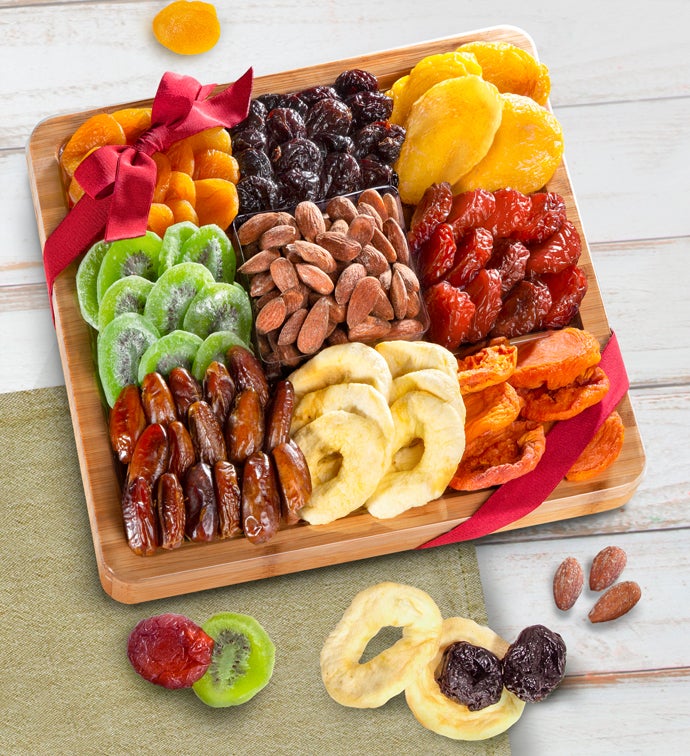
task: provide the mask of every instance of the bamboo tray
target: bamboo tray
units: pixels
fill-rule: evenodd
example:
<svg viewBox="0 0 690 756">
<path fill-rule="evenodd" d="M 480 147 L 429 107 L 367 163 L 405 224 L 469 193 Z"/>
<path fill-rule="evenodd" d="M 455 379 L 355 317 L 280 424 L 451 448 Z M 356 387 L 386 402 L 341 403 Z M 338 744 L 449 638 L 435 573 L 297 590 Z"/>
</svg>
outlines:
<svg viewBox="0 0 690 756">
<path fill-rule="evenodd" d="M 448 492 L 439 499 L 390 520 L 379 521 L 362 510 L 325 527 L 304 524 L 279 531 L 268 544 L 257 546 L 242 538 L 207 544 L 185 543 L 180 549 L 145 558 L 134 555 L 125 542 L 120 509 L 120 485 L 115 461 L 109 446 L 105 409 L 101 400 L 92 353 L 92 332 L 80 316 L 75 287 L 76 262 L 56 279 L 53 297 L 56 330 L 69 400 L 100 580 L 106 593 L 119 602 L 135 603 L 412 549 L 445 532 L 471 515 L 486 499 L 492 490 L 469 493 Z M 355 67 L 373 71 L 384 89 L 426 55 L 450 51 L 470 40 L 508 41 L 538 55 L 533 41 L 522 30 L 504 25 L 428 42 L 258 78 L 255 82 L 254 94 L 292 91 L 314 85 L 331 83 L 342 70 Z M 562 482 L 547 501 L 529 515 L 505 529 L 516 528 L 595 513 L 619 507 L 631 497 L 641 480 L 645 463 L 644 452 L 628 395 L 619 406 L 627 431 L 621 456 L 603 477 L 584 483 Z M 26 148 L 36 218 L 42 245 L 67 211 L 57 158 L 61 145 L 83 121 L 96 112 L 112 111 L 148 101 L 55 117 L 38 124 Z M 580 310 L 581 325 L 606 343 L 610 330 L 566 166 L 562 163 L 548 187 L 565 198 L 568 217 L 577 227 L 584 243 L 579 263 L 589 278 L 589 288 Z"/>
</svg>

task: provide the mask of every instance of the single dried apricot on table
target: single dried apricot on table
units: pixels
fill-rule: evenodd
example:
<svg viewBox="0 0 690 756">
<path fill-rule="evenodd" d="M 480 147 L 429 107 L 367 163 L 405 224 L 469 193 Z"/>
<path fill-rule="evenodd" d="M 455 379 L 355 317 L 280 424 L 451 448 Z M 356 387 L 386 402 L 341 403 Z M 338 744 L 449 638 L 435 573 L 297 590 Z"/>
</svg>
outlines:
<svg viewBox="0 0 690 756">
<path fill-rule="evenodd" d="M 127 143 L 125 133 L 119 122 L 110 114 L 102 113 L 91 117 L 77 129 L 67 142 L 60 156 L 60 164 L 68 176 L 72 177 L 77 167 L 86 156 L 96 148 L 107 145 L 123 145 Z"/>
<path fill-rule="evenodd" d="M 199 54 L 210 50 L 219 41 L 221 30 L 215 8 L 212 4 L 201 2 L 197 0 L 176 0 L 164 8 L 154 17 L 152 26 L 154 35 L 163 46 L 178 54 L 189 55 Z"/>
<path fill-rule="evenodd" d="M 566 479 L 570 481 L 578 481 L 589 480 L 605 470 L 618 458 L 624 443 L 625 431 L 622 419 L 615 410 L 607 418 L 566 475 Z"/>
</svg>

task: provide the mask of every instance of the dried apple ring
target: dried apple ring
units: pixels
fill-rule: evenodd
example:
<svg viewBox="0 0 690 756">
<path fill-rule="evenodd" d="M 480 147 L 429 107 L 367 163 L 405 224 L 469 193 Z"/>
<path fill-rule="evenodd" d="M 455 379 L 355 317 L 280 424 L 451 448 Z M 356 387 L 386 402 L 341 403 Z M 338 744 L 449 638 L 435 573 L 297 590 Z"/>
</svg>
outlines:
<svg viewBox="0 0 690 756">
<path fill-rule="evenodd" d="M 320 656 L 321 673 L 326 690 L 333 699 L 342 705 L 358 708 L 377 708 L 410 686 L 437 653 L 443 620 L 438 606 L 428 594 L 412 586 L 390 582 L 382 582 L 366 589 L 357 594 L 339 622 L 324 643 Z M 389 626 L 403 628 L 402 636 L 397 642 L 365 663 L 359 663 L 368 643 L 382 628 Z"/>
<path fill-rule="evenodd" d="M 468 707 L 445 696 L 441 691 L 435 679 L 436 670 L 441 662 L 444 650 L 450 645 L 458 641 L 465 641 L 488 650 L 501 659 L 509 648 L 508 643 L 490 629 L 465 618 L 456 617 L 443 620 L 438 653 L 422 670 L 405 690 L 406 701 L 416 719 L 425 727 L 438 734 L 457 740 L 480 740 L 490 738 L 505 731 L 519 719 L 526 703 L 504 688 L 498 702 L 477 711 L 470 711 Z"/>
<path fill-rule="evenodd" d="M 624 444 L 625 430 L 622 418 L 615 410 L 607 418 L 566 475 L 566 479 L 570 481 L 582 481 L 591 479 L 608 468 L 618 457 Z"/>
<path fill-rule="evenodd" d="M 465 427 L 466 444 L 470 442 L 487 432 L 499 431 L 508 426 L 519 417 L 522 406 L 522 401 L 516 390 L 507 381 L 488 387 L 479 392 L 468 394 L 464 398 L 466 412 Z"/>
<path fill-rule="evenodd" d="M 545 386 L 532 389 L 517 389 L 524 403 L 521 413 L 524 418 L 543 422 L 564 420 L 573 417 L 589 407 L 600 402 L 609 390 L 609 380 L 605 372 L 600 367 L 594 367 L 587 370 L 573 382 L 558 389 L 550 390 Z"/>
<path fill-rule="evenodd" d="M 498 337 L 490 342 L 487 346 L 479 350 L 458 358 L 458 380 L 462 395 L 476 392 L 509 379 L 517 366 L 517 347 L 513 345 L 504 337 Z"/>
</svg>

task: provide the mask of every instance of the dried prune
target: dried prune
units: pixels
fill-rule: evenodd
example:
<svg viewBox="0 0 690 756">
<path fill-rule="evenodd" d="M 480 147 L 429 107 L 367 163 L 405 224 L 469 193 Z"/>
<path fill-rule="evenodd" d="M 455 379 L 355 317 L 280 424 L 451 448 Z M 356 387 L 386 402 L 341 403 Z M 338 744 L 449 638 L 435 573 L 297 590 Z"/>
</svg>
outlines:
<svg viewBox="0 0 690 756">
<path fill-rule="evenodd" d="M 355 123 L 360 127 L 375 121 L 383 121 L 388 119 L 392 113 L 393 107 L 393 99 L 381 92 L 375 91 L 364 91 L 347 98 L 346 103 L 350 109 Z"/>
<path fill-rule="evenodd" d="M 398 159 L 405 135 L 405 127 L 382 120 L 365 125 L 353 134 L 354 149 L 353 153 L 360 159 L 369 155 L 374 155 L 387 162 L 393 163 Z"/>
<path fill-rule="evenodd" d="M 266 105 L 260 99 L 256 98 L 250 102 L 249 111 L 247 118 L 252 117 L 256 119 L 264 120 L 268 112 Z"/>
<path fill-rule="evenodd" d="M 268 179 L 273 179 L 273 169 L 270 160 L 264 151 L 250 148 L 239 153 L 236 158 L 240 169 L 240 174 L 243 178 L 249 176 L 259 176 Z"/>
<path fill-rule="evenodd" d="M 271 159 L 277 172 L 282 172 L 292 169 L 296 169 L 312 171 L 318 174 L 322 168 L 323 156 L 318 146 L 314 141 L 304 138 L 296 138 L 288 141 L 274 149 L 271 155 Z"/>
<path fill-rule="evenodd" d="M 520 242 L 509 239 L 495 239 L 492 256 L 486 264 L 487 269 L 496 269 L 500 273 L 502 284 L 502 297 L 509 293 L 516 284 L 524 278 L 528 259 L 530 254 L 528 249 Z"/>
<path fill-rule="evenodd" d="M 539 327 L 549 311 L 552 303 L 550 294 L 546 285 L 540 281 L 536 280 L 532 282 L 524 280 L 516 285 L 505 300 L 491 333 L 492 337 L 503 336 L 507 338 L 512 338 L 529 333 Z"/>
<path fill-rule="evenodd" d="M 352 122 L 352 113 L 346 104 L 339 100 L 329 99 L 324 99 L 316 102 L 309 110 L 305 120 L 307 132 L 310 137 L 323 132 L 345 135 L 349 134 Z"/>
<path fill-rule="evenodd" d="M 350 153 L 354 152 L 354 144 L 353 140 L 350 136 L 325 132 L 321 132 L 313 136 L 313 141 L 317 144 L 324 155 L 330 152 L 346 152 Z"/>
<path fill-rule="evenodd" d="M 304 120 L 299 112 L 291 108 L 283 107 L 279 107 L 269 111 L 265 121 L 267 137 L 274 143 L 279 144 L 306 135 L 306 130 Z"/>
<path fill-rule="evenodd" d="M 339 99 L 339 96 L 336 90 L 331 86 L 319 85 L 303 90 L 299 92 L 299 98 L 309 107 L 323 99 Z"/>
<path fill-rule="evenodd" d="M 371 156 L 363 159 L 359 162 L 361 175 L 361 187 L 364 188 L 389 185 L 397 186 L 398 178 L 392 167 L 381 162 L 375 157 Z"/>
<path fill-rule="evenodd" d="M 272 208 L 280 205 L 280 191 L 277 185 L 273 180 L 256 175 L 249 176 L 240 180 L 237 185 L 237 191 L 239 199 L 240 212 L 247 213 Z"/>
<path fill-rule="evenodd" d="M 128 637 L 127 655 L 135 671 L 150 682 L 172 690 L 189 687 L 204 675 L 211 662 L 214 640 L 192 621 L 183 615 L 169 613 L 151 617 L 140 621 L 134 628 Z"/>
<path fill-rule="evenodd" d="M 291 93 L 287 94 L 281 95 L 278 107 L 291 109 L 297 112 L 302 118 L 306 117 L 309 105 L 301 98 L 300 93 Z"/>
<path fill-rule="evenodd" d="M 322 192 L 324 197 L 331 197 L 341 194 L 346 194 L 360 189 L 361 177 L 360 167 L 355 158 L 347 153 L 330 153 L 325 157 L 321 175 Z"/>
<path fill-rule="evenodd" d="M 283 202 L 287 205 L 293 205 L 305 200 L 314 201 L 318 199 L 320 195 L 321 185 L 321 180 L 319 175 L 313 171 L 299 168 L 292 168 L 281 172 L 278 177 Z"/>
<path fill-rule="evenodd" d="M 503 685 L 500 660 L 490 650 L 462 641 L 454 642 L 444 650 L 440 669 L 436 680 L 443 695 L 465 706 L 471 711 L 478 711 L 498 702 L 502 693 Z"/>
<path fill-rule="evenodd" d="M 378 91 L 378 80 L 372 73 L 359 69 L 349 69 L 341 73 L 337 78 L 334 84 L 335 90 L 343 97 L 347 97 L 363 91 Z"/>
<path fill-rule="evenodd" d="M 273 93 L 267 93 L 258 96 L 254 99 L 262 104 L 268 112 L 274 108 L 279 106 L 282 96 L 281 94 Z"/>
<path fill-rule="evenodd" d="M 506 688 L 522 700 L 530 702 L 540 702 L 559 685 L 565 675 L 566 659 L 566 646 L 561 636 L 542 625 L 533 625 L 522 630 L 515 642 L 510 646 L 502 661 L 503 683 Z"/>
<path fill-rule="evenodd" d="M 240 125 L 231 131 L 233 154 L 237 155 L 244 150 L 252 148 L 259 150 L 265 150 L 267 143 L 267 139 L 265 130 L 250 126 L 244 127 Z"/>
</svg>

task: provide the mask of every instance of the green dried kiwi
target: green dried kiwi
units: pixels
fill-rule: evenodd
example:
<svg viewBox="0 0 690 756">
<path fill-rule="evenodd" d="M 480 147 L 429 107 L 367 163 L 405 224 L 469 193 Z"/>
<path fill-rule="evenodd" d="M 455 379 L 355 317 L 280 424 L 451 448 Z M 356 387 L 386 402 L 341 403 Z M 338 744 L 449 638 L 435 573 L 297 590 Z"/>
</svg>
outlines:
<svg viewBox="0 0 690 756">
<path fill-rule="evenodd" d="M 143 315 L 148 296 L 154 285 L 151 281 L 140 276 L 130 275 L 117 281 L 110 286 L 104 295 L 98 310 L 98 329 L 101 330 L 116 317 L 127 312 L 134 312 Z"/>
<path fill-rule="evenodd" d="M 231 331 L 237 334 L 243 342 L 248 343 L 252 324 L 252 313 L 249 298 L 245 290 L 237 284 L 217 283 L 210 283 L 202 289 L 191 302 L 184 317 L 183 329 L 195 333 L 203 339 L 207 338 L 210 334 L 219 331 Z"/>
<path fill-rule="evenodd" d="M 97 295 L 99 304 L 107 290 L 115 281 L 130 275 L 139 275 L 154 282 L 158 276 L 158 257 L 161 245 L 161 238 L 153 232 L 147 231 L 145 235 L 136 238 L 119 240 L 112 243 L 104 257 L 99 270 L 97 280 Z"/>
<path fill-rule="evenodd" d="M 140 358 L 138 370 L 138 382 L 141 384 L 146 374 L 153 372 L 157 372 L 167 378 L 172 369 L 179 366 L 191 371 L 198 351 L 203 342 L 201 338 L 192 333 L 176 330 L 162 336 L 152 344 L 148 348 Z"/>
<path fill-rule="evenodd" d="M 240 346 L 251 349 L 251 345 L 242 340 L 237 334 L 231 331 L 218 331 L 209 335 L 199 347 L 191 369 L 193 375 L 198 381 L 202 382 L 207 369 L 211 362 L 216 361 L 226 364 L 225 356 L 228 349 L 232 346 Z"/>
<path fill-rule="evenodd" d="M 113 406 L 120 392 L 126 384 L 137 383 L 139 363 L 142 356 L 146 351 L 159 337 L 158 331 L 144 316 L 134 313 L 124 313 L 110 322 L 98 335 L 97 348 L 98 370 L 105 397 L 110 407 Z"/>
<path fill-rule="evenodd" d="M 184 221 L 173 224 L 167 228 L 163 237 L 159 255 L 158 274 L 160 276 L 168 269 L 177 264 L 180 260 L 182 247 L 191 236 L 198 231 L 198 226 L 189 221 Z"/>
<path fill-rule="evenodd" d="M 175 265 L 164 272 L 153 286 L 146 303 L 144 311 L 144 315 L 154 324 L 162 335 L 182 328 L 185 315 L 190 304 L 196 296 L 206 285 L 214 283 L 213 275 L 206 267 L 198 263 L 187 262 Z"/>
<path fill-rule="evenodd" d="M 104 241 L 98 241 L 89 249 L 80 263 L 76 275 L 76 284 L 77 294 L 81 315 L 92 327 L 98 329 L 98 318 L 99 306 L 97 292 L 97 277 L 104 257 L 111 245 Z"/>
<path fill-rule="evenodd" d="M 208 224 L 199 228 L 183 245 L 177 262 L 183 262 L 187 261 L 200 263 L 209 268 L 216 282 L 233 283 L 236 269 L 236 255 L 228 236 L 220 227 L 214 224 Z"/>
<path fill-rule="evenodd" d="M 213 707 L 225 707 L 238 705 L 248 701 L 267 685 L 273 673 L 275 658 L 275 647 L 264 628 L 252 616 L 227 612 L 214 615 L 202 625 L 202 629 L 214 639 L 214 646 L 210 665 L 205 674 L 192 685 L 195 694 L 206 704 Z"/>
</svg>

